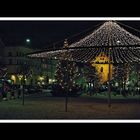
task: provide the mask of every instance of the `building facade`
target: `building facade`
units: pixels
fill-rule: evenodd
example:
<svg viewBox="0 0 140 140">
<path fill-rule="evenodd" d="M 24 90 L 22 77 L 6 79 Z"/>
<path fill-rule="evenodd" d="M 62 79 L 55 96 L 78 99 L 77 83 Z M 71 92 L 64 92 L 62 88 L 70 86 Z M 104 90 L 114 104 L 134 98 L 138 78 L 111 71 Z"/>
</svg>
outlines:
<svg viewBox="0 0 140 140">
<path fill-rule="evenodd" d="M 2 48 L 1 46 L 0 57 L 0 62 L 1 66 L 5 67 L 6 69 L 5 73 L 5 77 L 12 80 L 14 84 L 21 84 L 21 81 L 23 77 L 24 76 L 26 84 L 29 85 L 43 85 L 48 84 L 54 82 L 54 78 L 55 64 L 53 61 L 49 60 L 34 58 L 30 58 L 26 55 L 40 50 L 37 50 L 23 46 L 3 46 Z"/>
</svg>

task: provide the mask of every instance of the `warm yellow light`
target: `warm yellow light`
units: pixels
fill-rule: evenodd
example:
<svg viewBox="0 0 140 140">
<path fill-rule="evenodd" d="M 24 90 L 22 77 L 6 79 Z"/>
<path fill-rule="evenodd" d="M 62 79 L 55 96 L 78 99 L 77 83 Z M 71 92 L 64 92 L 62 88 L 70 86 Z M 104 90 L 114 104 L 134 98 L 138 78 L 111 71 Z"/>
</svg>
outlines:
<svg viewBox="0 0 140 140">
<path fill-rule="evenodd" d="M 39 76 L 39 81 L 43 81 L 44 79 L 44 77 L 43 76 Z"/>
<path fill-rule="evenodd" d="M 55 79 L 49 79 L 49 83 L 51 83 L 55 82 Z M 61 80 L 61 82 L 62 82 L 62 81 Z"/>
<path fill-rule="evenodd" d="M 103 53 L 100 54 L 100 55 L 95 58 L 96 59 L 92 61 L 91 64 L 94 68 L 95 67 L 101 83 L 107 82 L 108 81 L 109 71 L 109 64 L 106 64 L 109 62 L 109 58 Z M 112 79 L 112 76 L 113 66 L 114 65 L 110 64 L 110 79 Z"/>
<path fill-rule="evenodd" d="M 42 82 L 42 85 L 45 85 L 45 82 Z"/>
<path fill-rule="evenodd" d="M 18 75 L 19 81 L 20 79 L 20 82 L 23 77 L 23 75 Z"/>
<path fill-rule="evenodd" d="M 16 76 L 15 75 L 11 75 L 11 81 L 12 79 L 15 85 L 16 82 Z"/>
<path fill-rule="evenodd" d="M 94 65 L 96 69 L 100 79 L 100 82 L 103 83 L 108 81 L 109 68 L 109 64 L 94 64 L 93 67 Z M 112 64 L 110 67 L 110 79 L 112 79 Z"/>
</svg>

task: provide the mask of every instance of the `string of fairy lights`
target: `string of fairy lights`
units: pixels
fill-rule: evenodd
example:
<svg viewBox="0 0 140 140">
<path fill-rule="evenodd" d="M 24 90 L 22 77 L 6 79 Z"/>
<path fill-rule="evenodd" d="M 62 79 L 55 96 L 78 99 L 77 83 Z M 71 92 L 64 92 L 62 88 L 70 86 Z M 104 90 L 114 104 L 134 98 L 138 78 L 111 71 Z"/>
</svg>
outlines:
<svg viewBox="0 0 140 140">
<path fill-rule="evenodd" d="M 63 59 L 61 54 L 67 54 L 67 56 L 71 56 L 71 58 L 69 58 L 69 61 L 81 62 L 85 63 L 93 61 L 93 60 L 103 52 L 106 56 L 110 57 L 110 62 L 113 63 L 123 63 L 140 62 L 140 40 L 137 36 L 133 35 L 127 31 L 122 27 L 115 22 L 113 21 L 109 21 L 107 22 L 106 22 L 97 29 L 94 31 L 89 35 L 82 39 L 81 39 L 77 42 L 71 44 L 67 49 L 63 48 L 58 50 L 54 50 L 42 52 L 40 53 L 30 54 L 29 57 L 49 58 L 59 59 Z M 110 51 L 110 56 L 109 53 L 109 48 L 111 48 Z"/>
<path fill-rule="evenodd" d="M 124 46 L 131 45 L 129 46 L 134 45 L 140 45 L 140 39 L 137 37 L 133 35 L 118 25 L 116 22 L 108 21 L 107 23 L 106 21 L 103 25 L 102 24 L 99 28 L 89 35 L 75 43 L 72 44 L 68 47 L 73 47 L 90 46 L 122 46 L 120 45 Z"/>
</svg>

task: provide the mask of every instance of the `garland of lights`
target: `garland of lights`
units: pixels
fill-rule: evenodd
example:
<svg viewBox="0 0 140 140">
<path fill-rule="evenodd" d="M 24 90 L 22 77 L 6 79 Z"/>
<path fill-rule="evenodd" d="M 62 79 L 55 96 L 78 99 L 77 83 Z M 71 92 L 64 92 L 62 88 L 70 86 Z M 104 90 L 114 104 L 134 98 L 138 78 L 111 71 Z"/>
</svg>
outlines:
<svg viewBox="0 0 140 140">
<path fill-rule="evenodd" d="M 122 46 L 120 45 L 125 46 L 130 45 L 128 46 L 135 45 L 140 45 L 140 39 L 137 37 L 131 34 L 127 31 L 121 27 L 116 23 L 111 21 L 108 22 L 106 22 L 96 30 L 92 33 L 86 37 L 77 42 L 70 45 L 69 47 L 73 47 L 90 46 Z"/>
<path fill-rule="evenodd" d="M 107 56 L 109 56 L 109 50 L 108 46 L 110 46 L 111 50 L 110 51 L 110 62 L 113 63 L 123 63 L 140 62 L 140 46 L 139 48 L 140 42 L 140 38 L 137 37 L 133 35 L 118 25 L 116 22 L 115 22 L 110 21 L 106 22 L 96 30 L 92 33 L 84 38 L 75 43 L 71 44 L 68 49 L 63 48 L 63 49 L 58 50 L 54 50 L 46 52 L 37 53 L 29 55 L 30 57 L 49 58 L 60 59 L 64 59 L 63 54 L 65 54 L 65 55 L 69 61 L 72 61 L 86 63 L 90 62 L 96 58 L 99 54 L 103 53 Z"/>
</svg>

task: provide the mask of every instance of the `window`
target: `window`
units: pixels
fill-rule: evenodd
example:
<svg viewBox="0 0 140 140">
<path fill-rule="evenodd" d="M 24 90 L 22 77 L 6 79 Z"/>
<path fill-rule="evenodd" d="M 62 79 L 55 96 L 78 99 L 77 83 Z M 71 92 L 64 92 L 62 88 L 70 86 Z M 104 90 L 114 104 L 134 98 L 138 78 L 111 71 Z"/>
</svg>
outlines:
<svg viewBox="0 0 140 140">
<path fill-rule="evenodd" d="M 12 65 L 12 59 L 9 59 L 9 65 Z"/>
<path fill-rule="evenodd" d="M 20 56 L 24 56 L 24 53 L 20 52 Z"/>
<path fill-rule="evenodd" d="M 12 52 L 8 52 L 8 56 L 12 56 Z"/>
<path fill-rule="evenodd" d="M 17 65 L 21 64 L 20 63 L 20 60 L 17 59 Z"/>
<path fill-rule="evenodd" d="M 19 57 L 23 56 L 22 52 L 17 52 L 17 56 L 21 56 Z"/>
<path fill-rule="evenodd" d="M 19 60 L 19 64 L 22 65 L 23 63 L 23 61 L 21 60 Z"/>
</svg>

